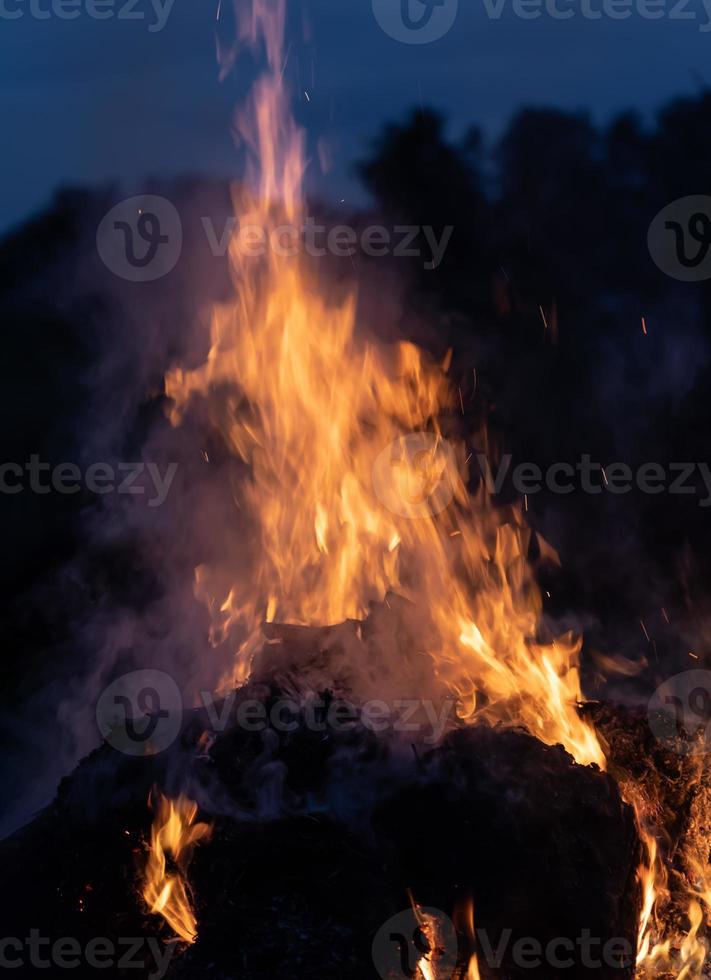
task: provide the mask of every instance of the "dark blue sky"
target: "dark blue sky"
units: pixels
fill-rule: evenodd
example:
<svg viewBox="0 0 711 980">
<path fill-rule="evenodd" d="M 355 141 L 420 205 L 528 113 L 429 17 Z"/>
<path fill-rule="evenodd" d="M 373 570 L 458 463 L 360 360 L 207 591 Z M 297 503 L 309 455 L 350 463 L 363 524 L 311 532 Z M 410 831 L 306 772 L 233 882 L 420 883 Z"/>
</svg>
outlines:
<svg viewBox="0 0 711 980">
<path fill-rule="evenodd" d="M 447 113 L 454 136 L 474 121 L 496 136 L 516 108 L 526 103 L 588 109 L 602 121 L 617 110 L 632 106 L 648 116 L 670 96 L 695 92 L 709 62 L 711 35 L 698 29 L 707 19 L 701 0 L 690 0 L 687 9 L 697 18 L 647 20 L 634 13 L 627 20 L 586 20 L 578 10 L 570 20 L 522 20 L 506 12 L 500 20 L 488 19 L 482 0 L 460 0 L 456 23 L 439 42 L 410 46 L 388 38 L 375 21 L 370 0 L 290 0 L 295 20 L 308 19 L 313 36 L 306 46 L 298 36 L 291 56 L 292 78 L 298 74 L 312 101 L 301 100 L 299 115 L 313 137 L 325 137 L 334 152 L 335 166 L 326 183 L 329 196 L 353 200 L 358 194 L 351 167 L 386 120 L 400 118 L 420 101 Z M 0 184 L 0 227 L 4 230 L 44 204 L 58 185 L 140 180 L 145 174 L 236 173 L 237 159 L 229 133 L 230 112 L 248 87 L 247 65 L 228 84 L 218 84 L 214 35 L 217 0 L 176 0 L 163 31 L 151 32 L 146 28 L 156 20 L 148 0 L 140 0 L 134 10 L 145 15 L 145 20 L 94 20 L 85 11 L 75 20 L 33 19 L 24 0 L 0 0 L 5 10 L 24 10 L 19 19 L 0 19 L 0 106 L 5 143 Z M 51 0 L 33 0 L 46 10 Z"/>
</svg>

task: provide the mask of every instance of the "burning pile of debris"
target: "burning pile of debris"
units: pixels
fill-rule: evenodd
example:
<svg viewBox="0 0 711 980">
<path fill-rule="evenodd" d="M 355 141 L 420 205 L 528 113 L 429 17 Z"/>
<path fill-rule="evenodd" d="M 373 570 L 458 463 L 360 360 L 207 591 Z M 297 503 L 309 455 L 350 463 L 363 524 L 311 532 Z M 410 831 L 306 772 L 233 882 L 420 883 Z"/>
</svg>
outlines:
<svg viewBox="0 0 711 980">
<path fill-rule="evenodd" d="M 112 725 L 101 728 L 107 740 L 62 784 L 55 804 L 3 846 L 7 935 L 28 936 L 32 957 L 67 935 L 66 958 L 102 956 L 122 976 L 121 944 L 134 942 L 147 974 L 195 978 L 423 977 L 672 977 L 689 980 L 703 976 L 711 895 L 708 769 L 695 753 L 665 754 L 633 714 L 609 705 L 584 705 L 580 668 L 581 639 L 546 620 L 534 563 L 558 561 L 553 549 L 529 530 L 519 507 L 494 508 L 482 490 L 472 495 L 459 429 L 464 413 L 448 376 L 452 352 L 438 363 L 410 343 L 391 349 L 362 337 L 354 294 L 340 288 L 334 296 L 303 259 L 279 248 L 254 259 L 236 234 L 230 246 L 236 296 L 213 312 L 209 347 L 165 377 L 171 423 L 178 428 L 194 409 L 244 467 L 234 504 L 248 525 L 242 554 L 196 568 L 195 593 L 211 612 L 211 642 L 234 645 L 233 664 L 219 695 L 179 718 L 171 747 L 156 742 L 159 724 L 176 722 L 145 684 L 135 699 L 116 694 L 114 725 L 139 734 L 145 753 L 119 752 Z M 243 191 L 236 210 L 244 224 L 279 233 L 303 226 L 304 140 L 290 113 L 284 82 L 284 3 L 254 0 L 244 35 L 266 49 L 268 68 L 239 127 L 256 161 L 252 191 Z M 145 718 L 128 717 L 134 702 Z"/>
<path fill-rule="evenodd" d="M 582 713 L 592 716 L 606 748 L 612 774 L 578 763 L 559 745 L 547 745 L 519 728 L 464 723 L 449 702 L 362 700 L 348 686 L 354 655 L 375 670 L 385 643 L 401 645 L 404 672 L 417 643 L 408 626 L 410 605 L 391 595 L 364 620 L 322 629 L 264 624 L 267 640 L 254 659 L 249 682 L 182 716 L 174 744 L 158 754 L 126 755 L 109 742 L 94 752 L 62 783 L 55 803 L 0 848 L 6 875 L 3 916 L 9 935 L 47 941 L 37 963 L 61 937 L 70 937 L 87 961 L 97 938 L 131 965 L 144 964 L 144 976 L 265 978 L 285 973 L 307 977 L 635 977 L 639 927 L 645 895 L 638 868 L 646 862 L 638 813 L 622 799 L 632 785 L 662 810 L 673 870 L 666 918 L 683 934 L 686 912 L 682 900 L 709 849 L 709 778 L 700 757 L 664 751 L 639 715 L 618 705 L 587 704 Z M 444 939 L 416 944 L 418 917 L 433 910 Z M 655 971 L 651 976 L 702 976 L 700 972 Z"/>
<path fill-rule="evenodd" d="M 331 663 L 337 676 L 356 632 L 366 656 L 370 639 L 403 630 L 402 607 L 378 605 L 364 623 L 323 630 L 270 627 L 271 638 L 255 661 L 251 680 L 226 700 L 186 714 L 178 741 L 163 753 L 132 758 L 107 745 L 95 751 L 61 787 L 55 804 L 1 848 L 6 877 L 4 920 L 14 935 L 73 936 L 84 947 L 99 935 L 118 950 L 124 937 L 136 937 L 150 973 L 155 959 L 170 953 L 166 976 L 264 978 L 286 973 L 301 977 L 377 977 L 378 954 L 399 964 L 401 948 L 386 935 L 382 951 L 376 948 L 381 927 L 413 905 L 440 910 L 455 923 L 455 943 L 432 951 L 432 976 L 439 977 L 438 956 L 450 956 L 464 977 L 476 949 L 481 976 L 557 976 L 542 952 L 547 947 L 564 964 L 564 976 L 632 977 L 640 890 L 635 876 L 640 857 L 633 811 L 622 800 L 614 779 L 596 768 L 577 765 L 561 746 L 547 746 L 524 731 L 465 725 L 450 714 L 443 734 L 411 721 L 411 703 L 388 716 L 385 706 L 344 700 L 340 682 L 310 691 L 310 676 L 323 678 Z M 472 903 L 476 917 L 476 943 L 463 911 Z M 181 795 L 185 789 L 205 804 L 199 808 Z"/>
</svg>

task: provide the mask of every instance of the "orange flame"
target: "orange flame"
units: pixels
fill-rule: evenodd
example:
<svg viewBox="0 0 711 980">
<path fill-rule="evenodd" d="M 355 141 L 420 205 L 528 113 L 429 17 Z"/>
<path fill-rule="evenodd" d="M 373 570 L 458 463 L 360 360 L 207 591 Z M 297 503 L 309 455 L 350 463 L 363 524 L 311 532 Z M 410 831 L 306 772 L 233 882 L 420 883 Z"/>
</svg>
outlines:
<svg viewBox="0 0 711 980">
<path fill-rule="evenodd" d="M 222 565 L 196 569 L 196 593 L 214 612 L 212 639 L 216 644 L 239 635 L 231 683 L 244 681 L 262 641 L 262 621 L 320 625 L 365 617 L 370 603 L 393 591 L 411 599 L 434 689 L 421 695 L 454 693 L 465 719 L 522 726 L 546 744 L 561 743 L 580 764 L 606 765 L 597 733 L 577 712 L 582 696 L 579 667 L 580 641 L 569 634 L 554 639 L 544 635 L 541 597 L 528 559 L 530 536 L 519 509 L 496 511 L 484 493 L 468 494 L 465 449 L 446 440 L 447 415 L 458 411 L 460 399 L 447 376 L 448 362 L 437 364 L 408 342 L 392 350 L 363 338 L 356 328 L 357 298 L 354 289 L 331 294 L 302 256 L 272 245 L 257 258 L 245 244 L 256 225 L 264 242 L 281 242 L 306 223 L 307 211 L 303 195 L 304 139 L 290 113 L 284 78 L 284 0 L 253 0 L 251 17 L 243 31 L 253 44 L 264 43 L 269 69 L 257 84 L 249 110 L 236 124 L 253 158 L 251 178 L 234 201 L 242 225 L 229 244 L 236 297 L 213 311 L 208 358 L 196 368 L 175 367 L 165 378 L 172 424 L 178 425 L 193 399 L 202 398 L 230 450 L 248 464 L 250 475 L 239 492 L 238 506 L 257 531 L 249 555 L 228 556 Z M 654 942 L 667 888 L 665 867 L 637 795 L 630 790 L 647 856 L 639 874 L 644 894 L 639 936 L 639 967 L 644 972 L 672 956 L 670 944 Z M 151 900 L 184 938 L 194 938 L 194 923 L 181 879 L 170 879 L 156 839 Z M 702 907 L 710 908 L 708 867 L 701 867 L 689 906 L 690 929 L 680 951 L 679 980 L 691 977 L 699 956 Z M 468 975 L 479 976 L 475 958 Z"/>
<path fill-rule="evenodd" d="M 416 967 L 417 973 L 423 980 L 438 980 L 438 974 L 433 953 L 437 950 L 439 940 L 438 931 L 438 924 L 436 919 L 427 914 L 415 900 L 411 892 L 409 893 L 410 903 L 420 929 L 430 947 L 430 952 L 422 956 L 419 960 Z M 451 975 L 450 969 L 447 975 Z"/>
<path fill-rule="evenodd" d="M 152 913 L 160 914 L 179 937 L 189 943 L 194 942 L 197 936 L 196 921 L 190 901 L 185 875 L 195 845 L 210 834 L 210 826 L 204 823 L 194 823 L 198 805 L 183 796 L 171 801 L 158 792 L 158 805 L 151 833 L 150 849 L 144 873 L 143 897 Z M 174 870 L 168 870 L 168 856 Z"/>
<path fill-rule="evenodd" d="M 711 925 L 711 870 L 706 853 L 696 854 L 689 833 L 674 842 L 675 849 L 683 856 L 688 872 L 688 882 L 685 887 L 682 881 L 678 886 L 686 896 L 689 927 L 685 932 L 676 922 L 676 916 L 671 914 L 671 896 L 665 855 L 655 835 L 659 833 L 657 808 L 645 798 L 642 788 L 629 781 L 623 787 L 623 795 L 633 806 L 644 851 L 644 860 L 638 871 L 642 894 L 642 905 L 638 934 L 637 976 L 641 978 L 673 977 L 677 980 L 695 980 L 702 976 L 702 969 L 709 956 L 708 943 L 700 933 L 706 917 L 706 925 Z M 707 823 L 709 815 L 702 815 L 702 819 Z M 703 763 L 698 767 L 703 771 Z"/>
<path fill-rule="evenodd" d="M 408 342 L 391 351 L 356 335 L 356 294 L 351 290 L 326 302 L 326 288 L 302 257 L 269 247 L 263 256 L 246 255 L 241 228 L 232 239 L 230 252 L 237 297 L 213 312 L 210 351 L 204 364 L 188 371 L 176 366 L 165 378 L 173 424 L 178 424 L 192 397 L 204 398 L 230 449 L 249 464 L 251 474 L 240 494 L 239 505 L 259 530 L 248 580 L 238 569 L 246 560 L 196 570 L 196 590 L 215 613 L 213 642 L 222 642 L 237 625 L 248 638 L 238 648 L 232 683 L 245 679 L 251 656 L 261 646 L 260 625 L 265 620 L 322 626 L 365 616 L 369 603 L 393 591 L 410 598 L 423 622 L 423 655 L 429 660 L 435 690 L 424 694 L 456 693 L 465 716 L 523 726 L 547 743 L 562 743 L 580 763 L 605 763 L 595 732 L 577 713 L 581 692 L 578 664 L 580 644 L 567 635 L 551 643 L 540 641 L 541 598 L 527 560 L 530 534 L 516 510 L 504 519 L 483 495 L 468 495 L 464 447 L 445 441 L 442 428 L 447 412 L 460 404 L 444 368 Z M 258 82 L 250 112 L 239 119 L 238 128 L 256 158 L 251 190 L 242 190 L 235 203 L 243 226 L 259 226 L 268 240 L 304 223 L 307 212 L 301 189 L 304 161 L 303 135 L 291 117 L 284 81 L 284 3 L 255 0 L 248 32 L 253 41 L 264 39 L 270 71 Z"/>
<path fill-rule="evenodd" d="M 466 903 L 460 915 L 463 919 L 463 925 L 467 935 L 471 939 L 472 943 L 476 942 L 475 924 L 474 917 L 474 900 L 470 898 Z M 473 952 L 470 958 L 466 974 L 463 980 L 481 980 L 479 967 L 477 953 Z"/>
</svg>

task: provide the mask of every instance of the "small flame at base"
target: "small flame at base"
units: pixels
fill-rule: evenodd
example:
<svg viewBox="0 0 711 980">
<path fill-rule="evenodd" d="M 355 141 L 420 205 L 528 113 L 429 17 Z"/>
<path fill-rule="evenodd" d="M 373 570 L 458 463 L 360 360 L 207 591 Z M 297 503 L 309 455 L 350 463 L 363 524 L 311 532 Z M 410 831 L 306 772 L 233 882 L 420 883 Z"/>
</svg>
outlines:
<svg viewBox="0 0 711 980">
<path fill-rule="evenodd" d="M 195 844 L 209 836 L 211 829 L 207 823 L 194 823 L 198 806 L 184 795 L 172 800 L 155 791 L 158 799 L 155 817 L 151 832 L 151 844 L 144 874 L 145 879 L 143 897 L 152 913 L 160 914 L 179 937 L 190 944 L 197 938 L 196 920 L 191 906 L 185 874 Z M 173 870 L 168 870 L 168 858 L 170 858 Z"/>
</svg>

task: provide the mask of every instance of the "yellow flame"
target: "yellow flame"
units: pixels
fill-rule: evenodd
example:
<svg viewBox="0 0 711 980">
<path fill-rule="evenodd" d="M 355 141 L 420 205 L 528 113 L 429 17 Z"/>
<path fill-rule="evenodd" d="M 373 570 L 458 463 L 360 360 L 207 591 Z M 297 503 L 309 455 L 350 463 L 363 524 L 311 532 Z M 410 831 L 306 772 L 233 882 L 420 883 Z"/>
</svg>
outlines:
<svg viewBox="0 0 711 980">
<path fill-rule="evenodd" d="M 144 872 L 143 897 L 152 913 L 160 914 L 180 938 L 191 944 L 197 937 L 196 921 L 191 904 L 185 875 L 195 844 L 209 835 L 210 827 L 204 823 L 194 823 L 198 805 L 183 796 L 171 800 L 157 792 L 158 799 L 155 818 L 152 826 L 150 848 Z M 172 866 L 169 871 L 167 858 L 171 858 Z"/>
<path fill-rule="evenodd" d="M 486 704 L 478 719 L 525 726 L 545 743 L 562 743 L 581 763 L 605 764 L 594 730 L 578 716 L 577 703 L 582 698 L 578 665 L 580 644 L 569 635 L 544 643 L 540 637 L 541 599 L 527 557 L 530 535 L 518 512 L 498 514 L 483 493 L 473 498 L 466 490 L 465 447 L 445 441 L 441 427 L 449 410 L 458 411 L 459 397 L 446 375 L 449 359 L 438 365 L 410 342 L 391 349 L 360 337 L 356 330 L 356 295 L 352 289 L 332 296 L 303 258 L 268 247 L 261 257 L 245 253 L 243 227 L 259 226 L 268 240 L 284 226 L 303 227 L 307 214 L 301 188 L 305 143 L 290 114 L 284 80 L 283 3 L 254 0 L 249 37 L 264 40 L 270 69 L 257 84 L 250 112 L 240 118 L 238 128 L 256 159 L 251 181 L 237 195 L 236 208 L 242 224 L 229 246 L 236 297 L 213 312 L 209 354 L 203 364 L 188 371 L 176 366 L 165 378 L 173 423 L 178 425 L 192 398 L 204 398 L 230 449 L 249 464 L 250 476 L 242 488 L 239 504 L 257 530 L 246 576 L 244 553 L 227 560 L 224 566 L 197 569 L 196 592 L 216 611 L 212 637 L 219 644 L 238 626 L 247 638 L 238 648 L 232 683 L 248 675 L 250 657 L 261 645 L 259 629 L 264 619 L 319 626 L 365 617 L 370 603 L 393 591 L 409 597 L 423 623 L 423 648 L 435 689 L 422 696 L 452 692 L 461 700 L 463 714 L 473 719 L 479 705 Z M 406 440 L 419 433 L 415 450 Z"/>
<path fill-rule="evenodd" d="M 232 683 L 242 683 L 260 646 L 262 621 L 320 625 L 365 617 L 370 603 L 394 591 L 410 599 L 434 689 L 421 695 L 455 694 L 465 720 L 520 725 L 547 744 L 561 743 L 580 764 L 606 765 L 594 728 L 581 718 L 580 641 L 568 634 L 554 638 L 545 634 L 540 593 L 528 559 L 530 536 L 519 509 L 496 510 L 484 493 L 468 494 L 465 449 L 445 438 L 448 415 L 459 412 L 462 399 L 447 377 L 451 354 L 439 365 L 411 343 L 389 349 L 356 330 L 357 298 L 354 289 L 329 289 L 304 259 L 272 244 L 306 223 L 307 209 L 303 196 L 304 138 L 290 113 L 284 78 L 284 0 L 254 0 L 245 32 L 253 44 L 264 43 L 269 68 L 257 84 L 249 109 L 236 124 L 253 157 L 252 173 L 234 199 L 240 225 L 229 246 L 236 295 L 213 312 L 208 357 L 190 370 L 177 366 L 165 377 L 172 424 L 178 425 L 193 399 L 202 398 L 230 450 L 248 464 L 250 475 L 240 490 L 239 508 L 257 531 L 247 553 L 227 557 L 222 565 L 196 569 L 196 593 L 214 613 L 211 637 L 216 644 L 238 636 Z M 639 969 L 671 960 L 672 943 L 656 939 L 667 892 L 666 871 L 654 837 L 653 823 L 635 807 L 646 856 L 639 875 L 644 896 L 639 935 Z M 700 909 L 709 907 L 708 865 L 700 867 L 689 903 L 690 928 L 679 950 L 679 980 L 690 977 L 699 956 Z M 153 887 L 151 902 L 165 911 L 175 902 L 182 936 L 194 936 L 194 920 L 185 919 L 184 887 L 166 875 L 164 866 Z M 258 257 L 245 245 L 255 225 L 267 247 Z M 409 451 L 407 439 L 419 433 L 418 450 Z M 476 960 L 469 967 L 470 977 L 479 975 Z"/>
<path fill-rule="evenodd" d="M 633 805 L 645 859 L 637 872 L 642 892 L 642 904 L 638 934 L 637 974 L 640 978 L 673 977 L 677 980 L 695 980 L 702 976 L 702 969 L 709 956 L 708 942 L 701 933 L 705 918 L 707 926 L 711 924 L 711 870 L 707 853 L 696 853 L 690 832 L 674 841 L 674 847 L 688 869 L 688 883 L 680 882 L 676 887 L 686 893 L 688 928 L 685 932 L 676 923 L 676 916 L 671 914 L 671 895 L 665 854 L 657 839 L 659 816 L 654 802 L 646 799 L 641 787 L 627 781 L 623 787 L 623 795 Z M 704 762 L 699 763 L 700 774 L 704 772 Z M 706 823 L 710 815 L 704 814 L 701 819 Z"/>
<path fill-rule="evenodd" d="M 463 923 L 466 933 L 473 943 L 476 943 L 476 938 L 474 916 L 474 900 L 470 898 L 466 903 L 463 910 Z M 466 976 L 463 980 L 481 980 L 477 955 L 474 951 L 470 958 L 467 970 Z"/>
</svg>

